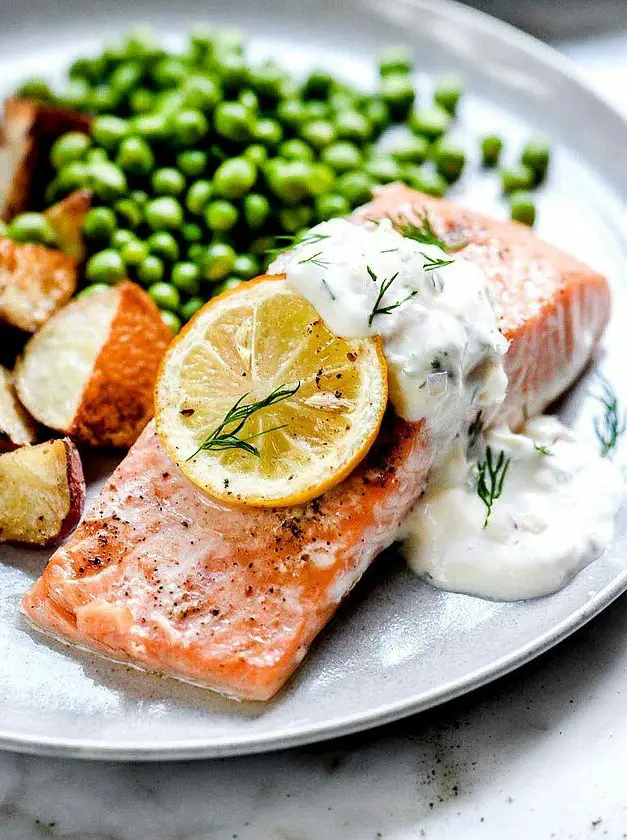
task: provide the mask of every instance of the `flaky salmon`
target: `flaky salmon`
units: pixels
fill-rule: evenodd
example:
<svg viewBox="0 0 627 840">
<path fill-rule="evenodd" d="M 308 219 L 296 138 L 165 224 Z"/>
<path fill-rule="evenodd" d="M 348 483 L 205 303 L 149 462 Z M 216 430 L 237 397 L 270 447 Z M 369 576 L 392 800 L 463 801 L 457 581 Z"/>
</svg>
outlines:
<svg viewBox="0 0 627 840">
<path fill-rule="evenodd" d="M 289 509 L 233 508 L 214 501 L 187 480 L 167 456 L 151 424 L 115 472 L 74 536 L 53 555 L 43 574 L 23 600 L 23 610 L 34 624 L 72 643 L 188 680 L 239 698 L 266 700 L 275 694 L 301 662 L 313 640 L 377 554 L 396 540 L 402 523 L 423 492 L 433 459 L 425 423 L 409 424 L 389 411 L 376 444 L 361 465 L 337 487 L 309 504 Z M 525 413 L 538 413 L 576 379 L 598 343 L 610 313 L 609 289 L 605 278 L 540 240 L 524 226 L 480 217 L 450 202 L 432 199 L 396 185 L 382 190 L 357 219 L 427 212 L 439 233 L 467 242 L 462 255 L 482 265 L 493 287 L 500 329 L 511 342 L 505 362 L 509 379 L 508 395 L 500 416 L 516 426 Z"/>
</svg>

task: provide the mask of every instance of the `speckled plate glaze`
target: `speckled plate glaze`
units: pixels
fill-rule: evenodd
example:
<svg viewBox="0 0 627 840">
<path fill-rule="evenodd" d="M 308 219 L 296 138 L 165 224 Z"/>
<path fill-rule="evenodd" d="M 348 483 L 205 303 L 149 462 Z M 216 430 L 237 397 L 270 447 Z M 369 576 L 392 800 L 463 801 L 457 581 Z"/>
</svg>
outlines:
<svg viewBox="0 0 627 840">
<path fill-rule="evenodd" d="M 45 565 L 47 553 L 0 548 L 0 746 L 24 752 L 130 760 L 219 756 L 257 752 L 311 742 L 364 729 L 431 707 L 487 682 L 537 656 L 581 626 L 627 588 L 627 511 L 622 511 L 615 546 L 557 595 L 525 603 L 495 603 L 434 590 L 411 575 L 392 551 L 381 557 L 321 637 L 295 677 L 276 700 L 264 706 L 229 702 L 200 689 L 146 674 L 50 642 L 31 631 L 17 613 L 21 595 Z M 253 48 L 258 55 L 277 54 L 295 73 L 320 63 L 363 85 L 374 81 L 373 55 L 384 45 L 401 41 L 413 44 L 418 68 L 428 74 L 453 68 L 465 77 L 471 94 L 465 98 L 460 121 L 466 136 L 494 130 L 506 136 L 511 155 L 534 126 L 552 134 L 557 149 L 550 181 L 540 199 L 539 233 L 609 274 L 615 286 L 615 312 L 601 364 L 627 402 L 624 319 L 626 308 L 621 287 L 626 260 L 627 211 L 618 196 L 627 196 L 627 124 L 582 84 L 568 63 L 545 46 L 495 20 L 452 3 L 423 0 L 307 0 L 303 2 L 242 0 L 235 4 L 115 0 L 4 0 L 0 12 L 0 79 L 7 92 L 24 76 L 61 70 L 78 52 L 88 52 L 131 23 L 150 21 L 171 41 L 200 18 L 242 27 L 254 35 Z M 503 215 L 496 179 L 472 168 L 456 189 L 458 199 L 477 209 Z M 598 406 L 590 395 L 592 373 L 574 389 L 561 408 L 562 414 L 588 435 Z M 86 465 L 93 494 L 114 463 L 95 458 Z"/>
</svg>

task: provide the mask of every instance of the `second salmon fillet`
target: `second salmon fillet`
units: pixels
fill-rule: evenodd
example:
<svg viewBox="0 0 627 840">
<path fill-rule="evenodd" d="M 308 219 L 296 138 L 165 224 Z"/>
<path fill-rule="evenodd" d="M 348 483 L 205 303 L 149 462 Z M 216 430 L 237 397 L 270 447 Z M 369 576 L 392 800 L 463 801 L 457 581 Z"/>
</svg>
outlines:
<svg viewBox="0 0 627 840">
<path fill-rule="evenodd" d="M 23 600 L 23 609 L 32 622 L 56 636 L 107 655 L 189 680 L 238 698 L 266 700 L 275 694 L 299 665 L 312 642 L 377 554 L 396 540 L 405 517 L 422 494 L 433 459 L 425 424 L 401 421 L 390 410 L 378 440 L 364 462 L 342 483 L 310 504 L 288 509 L 233 508 L 214 501 L 186 479 L 166 454 L 151 424 L 116 471 L 72 539 L 54 554 L 41 577 Z M 526 413 L 538 413 L 569 386 L 585 366 L 601 336 L 609 315 L 609 292 L 606 280 L 579 262 L 537 239 L 531 231 L 517 224 L 489 220 L 448 202 L 430 198 L 394 185 L 381 191 L 358 219 L 427 212 L 438 232 L 466 240 L 463 256 L 482 265 L 493 288 L 500 329 L 511 342 L 505 361 L 509 380 L 508 395 L 499 417 L 516 426 Z"/>
</svg>

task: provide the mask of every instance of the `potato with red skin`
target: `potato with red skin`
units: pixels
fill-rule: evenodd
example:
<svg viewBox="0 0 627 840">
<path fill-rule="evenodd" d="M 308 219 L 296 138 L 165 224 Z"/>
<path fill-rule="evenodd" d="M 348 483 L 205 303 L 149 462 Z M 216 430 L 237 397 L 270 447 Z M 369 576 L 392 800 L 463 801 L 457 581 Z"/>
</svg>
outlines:
<svg viewBox="0 0 627 840">
<path fill-rule="evenodd" d="M 0 455 L 0 542 L 9 542 L 40 546 L 55 545 L 74 530 L 81 517 L 85 496 L 85 483 L 80 457 L 73 443 L 66 438 L 49 441 L 35 446 L 26 446 Z"/>
<path fill-rule="evenodd" d="M 19 401 L 15 391 L 12 373 L 0 364 L 0 452 L 12 450 L 21 446 L 33 444 L 36 439 L 36 425 Z"/>
<path fill-rule="evenodd" d="M 27 343 L 15 369 L 16 390 L 22 403 L 37 421 L 74 439 L 95 446 L 131 447 L 154 413 L 154 389 L 159 365 L 172 336 L 150 296 L 133 282 L 124 281 L 113 287 L 78 298 L 54 315 Z"/>
</svg>

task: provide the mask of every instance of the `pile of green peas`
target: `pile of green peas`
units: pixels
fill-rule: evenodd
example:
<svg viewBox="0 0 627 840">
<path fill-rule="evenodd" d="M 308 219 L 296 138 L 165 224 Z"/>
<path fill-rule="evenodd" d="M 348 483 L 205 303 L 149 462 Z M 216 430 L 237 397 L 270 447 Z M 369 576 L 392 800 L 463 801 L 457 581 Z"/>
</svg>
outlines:
<svg viewBox="0 0 627 840">
<path fill-rule="evenodd" d="M 54 175 L 45 192 L 48 206 L 79 188 L 91 189 L 95 204 L 84 219 L 83 231 L 89 253 L 85 266 L 86 293 L 127 276 L 145 286 L 174 333 L 212 296 L 264 271 L 276 236 L 299 236 L 314 223 L 345 214 L 370 199 L 374 186 L 400 180 L 431 195 L 443 196 L 460 177 L 466 164 L 466 150 L 448 137 L 463 91 L 460 81 L 450 74 L 436 80 L 432 103 L 417 103 L 410 53 L 398 46 L 380 56 L 378 90 L 368 95 L 338 81 L 325 70 L 315 70 L 300 84 L 273 59 L 254 66 L 246 59 L 244 38 L 238 31 L 195 28 L 181 54 L 166 52 L 147 29 L 135 30 L 97 56 L 77 59 L 70 69 L 66 91 L 55 93 L 41 80 L 28 81 L 18 93 L 95 115 L 88 135 L 73 131 L 60 137 L 51 148 L 50 161 Z M 547 142 L 538 136 L 526 146 L 519 165 L 500 171 L 504 192 L 510 195 L 512 217 L 533 225 L 535 206 L 530 191 L 544 179 L 550 158 Z M 14 219 L 5 232 L 15 240 L 54 245 L 54 232 L 44 215 L 30 212 Z M 495 168 L 500 160 L 503 142 L 495 135 L 481 140 L 482 165 Z M 394 138 L 380 138 L 392 124 L 405 126 Z"/>
</svg>

